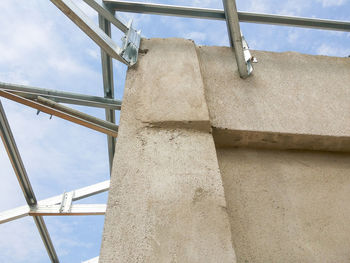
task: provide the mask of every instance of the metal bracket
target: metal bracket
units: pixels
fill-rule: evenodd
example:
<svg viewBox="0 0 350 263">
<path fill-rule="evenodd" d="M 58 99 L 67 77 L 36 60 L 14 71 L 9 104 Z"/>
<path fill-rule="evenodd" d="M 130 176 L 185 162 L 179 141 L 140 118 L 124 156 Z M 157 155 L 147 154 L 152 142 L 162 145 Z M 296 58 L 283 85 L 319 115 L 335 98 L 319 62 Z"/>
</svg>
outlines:
<svg viewBox="0 0 350 263">
<path fill-rule="evenodd" d="M 245 58 L 248 74 L 249 76 L 252 73 L 253 69 L 252 63 L 257 63 L 257 59 L 251 55 L 248 44 L 243 35 L 241 31 L 242 44 L 243 48 L 244 60 Z"/>
<path fill-rule="evenodd" d="M 132 20 L 130 20 L 127 26 L 128 30 L 124 37 L 122 38 L 123 44 L 123 46 L 121 55 L 125 60 L 129 61 L 130 65 L 132 65 L 136 63 L 137 62 L 139 46 L 140 46 L 141 35 L 141 31 L 136 31 L 132 26 Z"/>
<path fill-rule="evenodd" d="M 74 191 L 70 191 L 72 192 L 64 192 L 62 196 L 62 199 L 59 210 L 60 213 L 69 213 L 71 210 L 72 203 L 74 195 Z"/>
</svg>

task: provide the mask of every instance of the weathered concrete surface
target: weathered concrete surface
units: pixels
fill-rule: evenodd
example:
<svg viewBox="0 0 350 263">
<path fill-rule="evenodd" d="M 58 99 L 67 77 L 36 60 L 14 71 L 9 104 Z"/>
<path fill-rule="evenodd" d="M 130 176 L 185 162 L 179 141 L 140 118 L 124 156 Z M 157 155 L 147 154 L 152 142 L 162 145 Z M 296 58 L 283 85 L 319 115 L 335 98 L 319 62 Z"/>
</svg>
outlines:
<svg viewBox="0 0 350 263">
<path fill-rule="evenodd" d="M 137 117 L 144 122 L 151 123 L 160 127 L 177 127 L 179 122 L 182 127 L 201 129 L 209 131 L 210 127 L 208 108 L 205 100 L 203 84 L 198 58 L 196 52 L 196 47 L 192 41 L 172 38 L 174 39 L 151 39 L 143 42 L 141 50 L 149 59 L 144 59 L 139 61 L 132 72 L 133 78 L 128 85 L 143 86 L 139 90 L 140 94 L 138 98 L 137 107 L 138 108 Z"/>
<path fill-rule="evenodd" d="M 190 263 L 217 262 L 235 262 L 235 256 L 232 246 L 230 229 L 221 177 L 219 171 L 213 138 L 208 129 L 203 129 L 205 123 L 209 120 L 200 77 L 197 73 L 198 68 L 197 59 L 193 43 L 189 41 L 172 39 L 167 39 L 142 40 L 141 46 L 143 50 L 148 49 L 147 53 L 142 54 L 136 67 L 128 69 L 118 138 L 114 162 L 100 258 L 100 262 L 186 262 Z M 179 65 L 175 67 L 178 62 L 186 61 L 186 71 Z M 182 53 L 187 53 L 186 59 L 179 57 Z M 172 120 L 172 127 L 164 124 Z M 158 50 L 163 50 L 167 56 L 162 55 Z M 152 64 L 155 59 L 161 66 Z M 180 86 L 174 86 L 175 79 Z M 174 54 L 168 51 L 173 50 Z"/>
<path fill-rule="evenodd" d="M 259 62 L 253 65 L 255 69 L 252 76 L 244 80 L 239 77 L 234 55 L 231 49 L 227 47 L 199 47 L 198 51 L 208 106 L 216 144 L 220 147 L 241 146 L 283 149 L 303 149 L 341 151 L 350 151 L 350 59 L 321 56 L 306 55 L 293 52 L 280 53 L 256 51 L 252 51 L 253 55 L 257 57 Z"/>
<path fill-rule="evenodd" d="M 238 263 L 252 262 L 256 263 L 277 262 L 350 262 L 350 208 L 349 204 L 350 196 L 350 154 L 311 152 L 299 152 L 277 151 L 246 149 L 218 149 L 218 160 L 223 179 L 231 226 L 233 241 Z"/>
<path fill-rule="evenodd" d="M 295 53 L 252 52 L 259 61 L 252 76 L 245 80 L 239 78 L 234 56 L 230 48 L 220 47 L 195 47 L 192 41 L 178 39 L 142 40 L 139 63 L 128 70 L 110 191 L 100 258 L 101 262 L 236 262 L 232 242 L 236 250 L 238 262 L 350 262 L 350 154 L 318 151 L 350 151 L 350 59 L 303 55 Z M 281 151 L 275 149 L 306 149 L 315 151 Z M 213 137 L 218 148 L 219 169 Z M 224 149 L 219 147 L 250 147 Z"/>
</svg>

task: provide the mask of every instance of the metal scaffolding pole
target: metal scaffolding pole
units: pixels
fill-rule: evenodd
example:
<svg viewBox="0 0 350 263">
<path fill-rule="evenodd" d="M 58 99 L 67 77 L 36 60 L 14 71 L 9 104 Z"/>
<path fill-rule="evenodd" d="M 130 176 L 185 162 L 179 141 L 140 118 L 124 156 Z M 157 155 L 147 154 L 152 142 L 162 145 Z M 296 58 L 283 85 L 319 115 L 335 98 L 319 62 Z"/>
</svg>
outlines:
<svg viewBox="0 0 350 263">
<path fill-rule="evenodd" d="M 236 5 L 235 0 L 223 0 L 223 2 L 225 13 L 228 33 L 231 47 L 234 49 L 238 70 L 241 78 L 247 78 L 251 72 L 252 69 L 245 59 L 241 32 L 238 17 Z"/>
<path fill-rule="evenodd" d="M 68 17 L 83 31 L 97 44 L 107 53 L 114 58 L 127 65 L 132 63 L 126 59 L 123 55 L 123 49 L 121 48 L 107 35 L 83 12 L 79 9 L 73 1 L 69 0 L 51 0 L 52 4 L 53 3 Z"/>
<path fill-rule="evenodd" d="M 34 108 L 38 110 L 58 117 L 75 123 L 86 127 L 109 135 L 114 137 L 118 137 L 118 126 L 76 110 L 75 110 L 39 96 L 37 101 L 31 100 L 14 94 L 10 92 L 0 90 L 0 96 L 4 97 L 30 107 Z"/>
<path fill-rule="evenodd" d="M 103 3 L 102 6 L 94 0 L 82 0 L 95 10 L 106 19 L 114 25 L 124 33 L 126 34 L 129 29 L 128 27 L 114 16 L 114 12 L 113 11 L 111 12 Z"/>
<path fill-rule="evenodd" d="M 103 2 L 115 11 L 139 13 L 161 15 L 186 17 L 206 19 L 222 20 L 226 20 L 225 14 L 224 10 L 216 9 L 202 8 L 170 5 L 147 3 L 112 0 L 103 0 Z M 240 22 L 267 24 L 286 26 L 304 27 L 309 28 L 328 30 L 345 31 L 350 32 L 350 21 L 341 21 L 325 19 L 299 17 L 264 14 L 245 12 L 238 11 L 238 18 Z"/>
<path fill-rule="evenodd" d="M 10 91 L 14 93 L 30 99 L 35 99 L 40 96 L 50 99 L 56 102 L 71 104 L 93 107 L 109 109 L 120 110 L 122 101 L 112 99 L 95 96 L 81 94 L 61 91 L 55 90 L 45 89 L 27 86 L 0 82 L 0 90 Z"/>
<path fill-rule="evenodd" d="M 29 180 L 23 163 L 11 130 L 0 100 L 0 134 L 6 149 L 19 183 L 27 203 L 29 206 L 33 206 L 37 204 L 37 201 L 32 188 Z M 40 216 L 34 216 L 33 218 L 37 227 L 41 237 L 51 261 L 56 263 L 60 261 L 58 258 L 49 234 L 45 224 L 44 219 Z"/>
<path fill-rule="evenodd" d="M 103 80 L 104 96 L 105 98 L 114 99 L 114 91 L 113 68 L 113 64 L 111 56 L 109 55 L 101 48 L 101 60 Z M 115 138 L 111 136 L 107 136 L 108 153 L 109 161 L 109 168 L 111 173 L 116 142 Z M 99 15 L 99 25 L 102 30 L 111 38 L 111 23 L 100 14 Z M 106 120 L 110 122 L 115 123 L 116 119 L 114 110 L 106 109 L 105 112 Z M 111 13 L 114 15 L 114 12 Z M 106 6 L 103 7 L 107 8 Z"/>
</svg>

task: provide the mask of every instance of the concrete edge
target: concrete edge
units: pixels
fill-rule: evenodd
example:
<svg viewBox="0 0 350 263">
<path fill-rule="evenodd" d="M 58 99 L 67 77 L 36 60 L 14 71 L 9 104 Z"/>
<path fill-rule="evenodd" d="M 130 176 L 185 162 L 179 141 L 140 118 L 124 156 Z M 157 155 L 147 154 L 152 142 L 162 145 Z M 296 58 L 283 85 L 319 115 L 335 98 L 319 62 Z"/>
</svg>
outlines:
<svg viewBox="0 0 350 263">
<path fill-rule="evenodd" d="M 350 152 L 350 137 L 344 136 L 314 135 L 316 134 L 295 134 L 289 133 L 267 132 L 243 130 L 230 130 L 213 127 L 213 135 L 215 144 L 217 148 L 234 147 L 261 148 L 266 149 L 293 150 L 310 150 L 321 151 L 344 152 Z"/>
<path fill-rule="evenodd" d="M 193 121 L 190 120 L 186 121 L 172 121 L 152 122 L 145 122 L 149 128 L 170 129 L 179 129 L 196 130 L 201 132 L 210 133 L 212 132 L 211 126 L 209 121 Z"/>
</svg>

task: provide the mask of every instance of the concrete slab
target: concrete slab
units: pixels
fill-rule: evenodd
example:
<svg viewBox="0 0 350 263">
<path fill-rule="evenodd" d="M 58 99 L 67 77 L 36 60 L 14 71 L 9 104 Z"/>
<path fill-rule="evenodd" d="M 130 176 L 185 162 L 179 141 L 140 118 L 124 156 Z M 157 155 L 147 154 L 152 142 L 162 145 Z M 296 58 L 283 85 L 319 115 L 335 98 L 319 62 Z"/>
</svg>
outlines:
<svg viewBox="0 0 350 263">
<path fill-rule="evenodd" d="M 303 149 L 341 151 L 350 151 L 350 59 L 333 57 L 305 55 L 293 52 L 279 53 L 259 51 L 252 51 L 252 54 L 258 58 L 258 63 L 254 64 L 255 69 L 252 76 L 244 80 L 239 77 L 234 55 L 231 49 L 227 47 L 205 47 L 198 47 L 198 51 L 209 111 L 215 139 L 220 147 L 242 146 L 287 149 Z"/>
<path fill-rule="evenodd" d="M 142 39 L 141 48 L 142 57 L 134 67 L 130 69 L 128 74 L 133 74 L 133 81 L 128 85 L 143 86 L 139 89 L 140 95 L 137 104 L 137 117 L 144 122 L 150 123 L 154 126 L 165 127 L 176 127 L 178 122 L 187 127 L 209 131 L 210 129 L 210 123 L 208 109 L 204 95 L 203 83 L 196 51 L 195 44 L 189 40 L 172 38 L 168 39 Z"/>
<path fill-rule="evenodd" d="M 275 262 L 311 262 L 330 262 L 350 262 L 350 245 L 350 208 L 349 204 L 350 196 L 350 154 L 317 152 L 277 151 L 246 149 L 218 149 L 218 159 L 223 179 L 232 232 L 233 242 L 238 262 L 252 262 L 256 263 Z"/>
<path fill-rule="evenodd" d="M 203 87 L 196 74 L 189 75 L 180 81 L 181 88 L 173 86 L 172 78 L 188 74 L 179 66 L 178 72 L 161 71 L 171 76 L 169 85 L 163 83 L 168 76 L 158 76 L 159 65 L 155 64 L 153 69 L 152 58 L 159 59 L 162 55 L 157 51 L 160 45 L 171 46 L 171 41 L 153 40 L 142 42 L 142 48 L 147 47 L 148 53 L 141 55 L 137 68 L 130 68 L 127 75 L 119 131 L 113 168 L 100 257 L 100 262 L 185 262 L 192 263 L 213 262 L 235 262 L 235 255 L 232 246 L 230 229 L 221 177 L 216 157 L 215 145 L 212 136 L 207 129 L 199 128 L 195 122 L 209 120 L 206 110 Z M 175 40 L 176 47 L 168 60 L 163 57 L 162 68 L 172 68 L 174 63 L 171 57 L 181 56 L 194 43 L 184 40 Z M 192 53 L 186 59 L 186 64 L 195 64 L 196 56 Z M 174 121 L 172 127 L 154 125 L 154 122 L 165 122 Z M 195 125 L 189 127 L 187 121 L 191 120 Z M 149 73 L 154 71 L 154 77 Z M 151 84 L 158 81 L 157 85 Z M 189 50 L 195 51 L 193 47 Z"/>
</svg>

